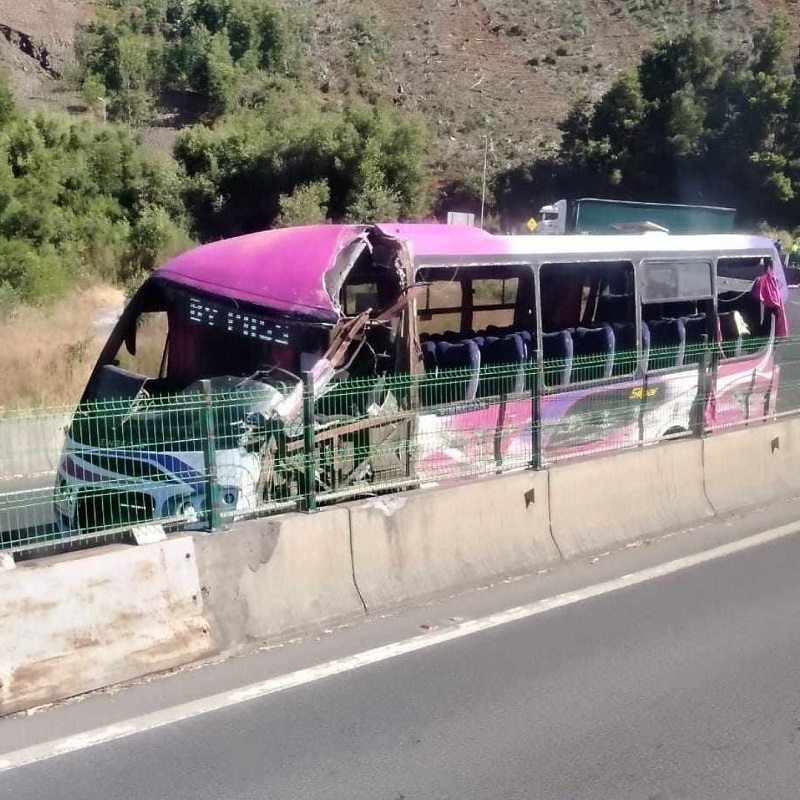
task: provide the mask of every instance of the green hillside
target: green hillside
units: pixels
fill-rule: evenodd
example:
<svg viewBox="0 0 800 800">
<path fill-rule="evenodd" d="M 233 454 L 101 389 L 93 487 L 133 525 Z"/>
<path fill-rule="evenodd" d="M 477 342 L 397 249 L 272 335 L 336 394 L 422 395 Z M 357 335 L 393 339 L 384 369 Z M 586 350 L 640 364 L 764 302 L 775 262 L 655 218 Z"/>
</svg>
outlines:
<svg viewBox="0 0 800 800">
<path fill-rule="evenodd" d="M 748 226 L 761 221 L 792 228 L 800 217 L 800 91 L 796 77 L 797 12 L 782 2 L 545 0 L 350 1 L 340 0 L 96 0 L 93 4 L 63 0 L 0 1 L 0 31 L 7 86 L 0 123 L 0 308 L 56 296 L 68 284 L 100 277 L 128 282 L 192 240 L 204 241 L 270 226 L 324 220 L 418 219 L 479 207 L 485 161 L 490 225 L 510 230 L 555 196 L 576 194 L 738 206 Z"/>
</svg>

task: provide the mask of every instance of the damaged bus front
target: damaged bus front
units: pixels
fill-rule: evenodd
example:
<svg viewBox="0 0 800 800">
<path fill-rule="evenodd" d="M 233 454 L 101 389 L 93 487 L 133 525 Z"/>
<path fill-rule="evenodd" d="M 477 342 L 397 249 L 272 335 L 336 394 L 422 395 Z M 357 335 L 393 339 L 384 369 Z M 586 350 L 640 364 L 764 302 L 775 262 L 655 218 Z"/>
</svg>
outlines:
<svg viewBox="0 0 800 800">
<path fill-rule="evenodd" d="M 380 465 L 358 457 L 376 443 L 408 438 L 411 419 L 391 391 L 381 389 L 381 376 L 409 370 L 409 333 L 403 309 L 413 295 L 409 290 L 410 256 L 400 240 L 365 226 L 321 226 L 264 232 L 203 246 L 180 256 L 153 274 L 131 300 L 100 356 L 72 422 L 56 480 L 56 515 L 62 532 L 85 531 L 162 519 L 204 524 L 212 507 L 226 519 L 240 518 L 261 508 L 295 505 L 307 482 L 303 429 L 304 374 L 315 399 L 334 394 L 336 383 L 347 377 L 375 378 L 375 389 L 330 405 L 316 419 L 317 446 L 324 447 L 326 429 L 337 450 L 336 463 L 313 479 L 330 489 L 348 489 L 380 470 L 382 480 L 409 476 L 408 456 L 387 446 Z"/>
</svg>

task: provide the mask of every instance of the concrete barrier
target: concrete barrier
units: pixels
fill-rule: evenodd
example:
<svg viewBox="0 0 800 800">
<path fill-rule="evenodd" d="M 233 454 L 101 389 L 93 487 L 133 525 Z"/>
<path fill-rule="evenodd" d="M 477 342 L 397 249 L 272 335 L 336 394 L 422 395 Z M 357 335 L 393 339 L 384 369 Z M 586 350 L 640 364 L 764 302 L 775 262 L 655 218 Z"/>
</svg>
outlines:
<svg viewBox="0 0 800 800">
<path fill-rule="evenodd" d="M 688 526 L 713 516 L 800 494 L 800 422 L 799 418 L 711 436 L 705 440 L 691 439 L 560 465 L 541 472 L 528 471 L 342 505 L 313 514 L 289 514 L 242 523 L 212 535 L 183 536 L 140 547 L 117 545 L 21 563 L 0 573 L 0 715 L 187 663 L 215 652 L 312 629 L 404 603 L 479 585 L 500 577 L 522 573 Z"/>
<path fill-rule="evenodd" d="M 553 535 L 565 559 L 608 550 L 632 541 L 687 526 L 712 516 L 714 512 L 704 492 L 702 442 L 694 439 L 667 443 L 550 468 L 550 510 Z"/>
<path fill-rule="evenodd" d="M 549 533 L 548 473 L 528 471 L 450 487 L 416 491 L 352 504 L 349 508 L 353 547 L 353 567 L 357 585 L 370 611 L 402 602 L 479 584 L 495 577 L 532 570 L 556 562 L 560 557 Z"/>
<path fill-rule="evenodd" d="M 704 440 L 704 472 L 706 492 L 716 512 L 722 514 L 741 510 L 747 507 L 766 504 L 778 499 L 800 495 L 800 419 L 766 424 L 754 424 L 744 429 L 711 435 Z"/>
<path fill-rule="evenodd" d="M 250 640 L 261 641 L 280 635 L 305 630 L 327 621 L 342 620 L 364 614 L 364 608 L 353 581 L 348 510 L 338 506 L 315 514 L 294 514 L 238 523 L 231 530 L 195 538 L 201 584 L 216 640 L 221 649 L 230 649 Z"/>
<path fill-rule="evenodd" d="M 195 661 L 215 652 L 205 617 L 191 537 L 181 537 L 140 547 L 117 545 L 25 562 L 0 574 L 0 714 L 6 714 Z"/>
<path fill-rule="evenodd" d="M 72 414 L 48 414 L 31 418 L 17 418 L 13 417 L 0 420 L 0 478 L 21 477 L 56 471 L 65 439 L 65 428 L 70 422 Z"/>
</svg>

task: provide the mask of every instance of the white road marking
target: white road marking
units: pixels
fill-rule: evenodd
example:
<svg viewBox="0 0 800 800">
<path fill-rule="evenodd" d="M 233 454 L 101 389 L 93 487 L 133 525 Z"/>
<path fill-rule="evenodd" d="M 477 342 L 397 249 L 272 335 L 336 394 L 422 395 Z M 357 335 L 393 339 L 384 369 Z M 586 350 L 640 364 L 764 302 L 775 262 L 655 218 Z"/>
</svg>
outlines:
<svg viewBox="0 0 800 800">
<path fill-rule="evenodd" d="M 156 729 L 273 694 L 478 633 L 630 587 L 756 547 L 800 532 L 800 526 L 796 523 L 775 528 L 695 555 L 688 556 L 575 591 L 567 592 L 526 605 L 513 608 L 482 618 L 461 622 L 453 627 L 421 635 L 311 667 L 137 717 L 121 723 L 99 727 L 80 734 L 28 747 L 0 755 L 0 773 Z"/>
</svg>

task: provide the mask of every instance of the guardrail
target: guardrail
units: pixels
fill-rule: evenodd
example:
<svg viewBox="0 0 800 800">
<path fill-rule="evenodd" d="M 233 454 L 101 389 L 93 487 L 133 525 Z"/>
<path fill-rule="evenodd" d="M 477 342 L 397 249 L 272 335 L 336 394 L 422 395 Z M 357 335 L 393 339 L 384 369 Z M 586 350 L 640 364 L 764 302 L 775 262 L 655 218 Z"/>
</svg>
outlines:
<svg viewBox="0 0 800 800">
<path fill-rule="evenodd" d="M 800 340 L 783 340 L 776 346 L 785 375 L 779 379 L 768 340 L 752 340 L 737 352 L 704 342 L 691 346 L 654 348 L 644 355 L 653 372 L 643 371 L 642 354 L 630 350 L 609 355 L 547 361 L 538 370 L 535 356 L 526 364 L 440 370 L 417 375 L 341 379 L 317 397 L 308 378 L 295 416 L 281 419 L 273 412 L 280 395 L 272 388 L 218 391 L 208 382 L 202 392 L 84 404 L 76 410 L 58 407 L 0 416 L 0 549 L 17 550 L 108 541 L 134 525 L 155 521 L 176 527 L 212 530 L 237 519 L 293 510 L 308 511 L 350 498 L 530 468 L 539 469 L 561 461 L 644 446 L 657 441 L 744 425 L 800 411 Z"/>
</svg>

